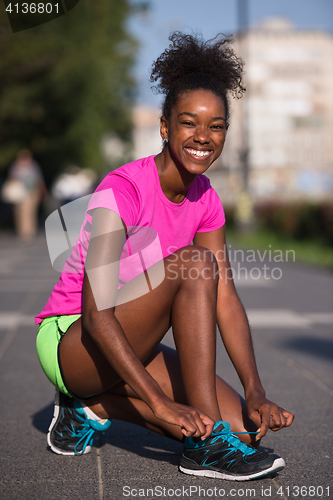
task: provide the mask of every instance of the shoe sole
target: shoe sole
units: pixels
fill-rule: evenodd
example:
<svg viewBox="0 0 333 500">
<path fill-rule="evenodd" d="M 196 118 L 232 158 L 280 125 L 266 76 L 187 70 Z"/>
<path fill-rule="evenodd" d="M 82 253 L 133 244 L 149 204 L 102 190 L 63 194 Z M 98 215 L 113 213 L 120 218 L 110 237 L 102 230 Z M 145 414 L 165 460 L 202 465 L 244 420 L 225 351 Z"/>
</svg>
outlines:
<svg viewBox="0 0 333 500">
<path fill-rule="evenodd" d="M 220 479 L 238 481 L 245 481 L 263 477 L 267 476 L 273 473 L 281 471 L 285 466 L 285 461 L 281 458 L 277 458 L 279 459 L 275 459 L 273 465 L 269 469 L 248 475 L 238 475 L 228 474 L 208 469 L 206 470 L 201 469 L 199 470 L 192 469 L 188 469 L 180 465 L 179 468 L 180 471 L 186 474 Z"/>
<path fill-rule="evenodd" d="M 77 454 L 73 451 L 65 451 L 61 449 L 54 446 L 51 442 L 51 433 L 53 429 L 56 425 L 58 420 L 60 408 L 59 399 L 59 394 L 57 390 L 55 398 L 54 411 L 54 412 L 52 420 L 48 430 L 47 439 L 47 443 L 51 450 L 55 453 L 60 455 L 73 456 L 77 456 Z M 90 453 L 92 447 L 88 445 L 82 455 Z"/>
</svg>

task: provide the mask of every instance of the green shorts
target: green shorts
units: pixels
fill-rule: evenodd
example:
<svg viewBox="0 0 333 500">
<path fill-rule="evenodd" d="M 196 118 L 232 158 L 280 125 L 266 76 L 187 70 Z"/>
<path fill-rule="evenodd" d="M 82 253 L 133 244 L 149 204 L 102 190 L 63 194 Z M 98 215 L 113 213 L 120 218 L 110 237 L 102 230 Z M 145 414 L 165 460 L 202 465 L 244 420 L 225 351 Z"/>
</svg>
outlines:
<svg viewBox="0 0 333 500">
<path fill-rule="evenodd" d="M 47 377 L 55 387 L 68 396 L 72 396 L 65 385 L 62 374 L 58 353 L 60 344 L 63 336 L 69 328 L 81 315 L 59 316 L 46 317 L 39 326 L 36 342 L 37 352 L 40 363 Z"/>
</svg>

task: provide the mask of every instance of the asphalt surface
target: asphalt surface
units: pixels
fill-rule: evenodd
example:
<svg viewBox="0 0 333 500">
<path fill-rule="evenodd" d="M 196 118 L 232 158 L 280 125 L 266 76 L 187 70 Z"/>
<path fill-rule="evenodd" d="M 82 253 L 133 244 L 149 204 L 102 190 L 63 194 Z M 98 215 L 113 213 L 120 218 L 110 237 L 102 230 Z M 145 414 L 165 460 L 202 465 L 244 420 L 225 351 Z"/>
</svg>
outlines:
<svg viewBox="0 0 333 500">
<path fill-rule="evenodd" d="M 55 455 L 47 449 L 46 434 L 53 412 L 53 389 L 40 368 L 35 349 L 36 328 L 32 319 L 43 307 L 59 274 L 52 269 L 43 234 L 28 246 L 18 242 L 13 235 L 0 235 L 0 398 L 1 445 L 0 460 L 0 500 L 58 499 L 105 500 L 128 498 L 269 498 L 273 499 L 304 498 L 328 498 L 333 495 L 332 466 L 333 367 L 333 273 L 293 263 L 292 255 L 284 256 L 242 253 L 238 254 L 235 263 L 237 288 L 249 315 L 259 370 L 268 397 L 297 415 L 293 426 L 277 433 L 269 432 L 260 448 L 280 454 L 286 461 L 286 468 L 272 478 L 240 483 L 182 475 L 177 469 L 182 445 L 133 425 L 114 421 L 105 435 L 100 437 L 90 454 L 82 457 L 66 457 Z M 217 372 L 241 391 L 241 386 L 219 339 L 218 343 Z M 170 332 L 165 343 L 173 344 Z"/>
</svg>

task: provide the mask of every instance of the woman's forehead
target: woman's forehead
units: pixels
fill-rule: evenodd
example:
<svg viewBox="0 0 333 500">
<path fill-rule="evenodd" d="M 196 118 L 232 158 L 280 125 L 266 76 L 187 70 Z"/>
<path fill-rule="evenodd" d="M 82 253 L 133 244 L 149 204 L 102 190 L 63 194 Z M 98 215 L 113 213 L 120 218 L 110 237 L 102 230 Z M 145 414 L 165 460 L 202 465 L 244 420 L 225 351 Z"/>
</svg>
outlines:
<svg viewBox="0 0 333 500">
<path fill-rule="evenodd" d="M 200 89 L 198 90 L 190 90 L 182 93 L 178 98 L 173 108 L 177 113 L 190 112 L 196 110 L 196 111 L 203 110 L 214 110 L 214 116 L 220 116 L 225 117 L 225 108 L 224 103 L 221 97 L 213 92 L 206 90 Z"/>
</svg>

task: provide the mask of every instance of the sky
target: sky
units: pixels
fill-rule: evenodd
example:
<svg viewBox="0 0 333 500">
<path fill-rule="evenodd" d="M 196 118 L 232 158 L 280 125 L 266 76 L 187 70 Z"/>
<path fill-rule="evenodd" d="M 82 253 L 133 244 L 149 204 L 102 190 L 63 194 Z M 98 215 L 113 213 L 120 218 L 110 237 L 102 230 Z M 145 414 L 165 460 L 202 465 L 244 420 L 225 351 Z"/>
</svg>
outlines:
<svg viewBox="0 0 333 500">
<path fill-rule="evenodd" d="M 129 29 L 133 36 L 139 41 L 140 47 L 135 68 L 135 77 L 138 83 L 138 91 L 137 102 L 158 106 L 161 100 L 160 96 L 154 95 L 150 88 L 149 73 L 152 62 L 158 57 L 169 44 L 168 37 L 171 32 L 176 30 L 201 33 L 205 39 L 213 38 L 219 33 L 230 35 L 237 33 L 238 25 L 238 1 L 244 2 L 245 0 L 150 0 L 150 8 L 147 14 L 134 16 L 129 22 Z M 333 34 L 333 0 L 247 0 L 248 10 L 248 17 L 249 27 L 255 27 L 262 19 L 272 16 L 282 16 L 288 18 L 294 25 L 296 29 L 310 29 L 323 30 Z"/>
</svg>

